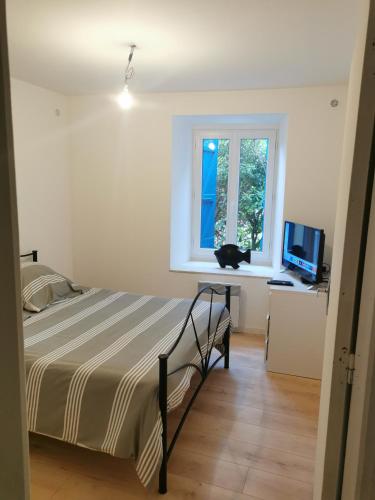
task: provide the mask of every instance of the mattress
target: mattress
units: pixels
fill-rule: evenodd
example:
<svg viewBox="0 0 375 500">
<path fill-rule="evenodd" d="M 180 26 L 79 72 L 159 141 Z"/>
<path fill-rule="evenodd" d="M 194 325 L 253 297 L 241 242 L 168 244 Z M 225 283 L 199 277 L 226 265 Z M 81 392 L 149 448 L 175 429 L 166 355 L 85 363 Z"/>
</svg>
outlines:
<svg viewBox="0 0 375 500">
<path fill-rule="evenodd" d="M 80 446 L 104 452 L 118 457 L 134 459 L 138 476 L 144 486 L 150 486 L 157 475 L 162 457 L 162 427 L 158 398 L 159 374 L 158 355 L 168 351 L 178 338 L 192 300 L 137 295 L 103 289 L 91 289 L 82 295 L 55 305 L 24 320 L 24 332 L 28 426 L 30 431 L 53 437 Z M 198 301 L 193 311 L 193 321 L 203 353 L 214 343 L 219 348 L 230 321 L 229 313 L 222 304 L 212 303 L 211 327 L 208 333 L 209 302 Z M 191 320 L 186 331 L 168 361 L 169 373 L 187 363 L 200 363 L 200 357 Z M 171 410 L 179 405 L 189 387 L 194 368 L 187 367 L 168 377 L 168 409 Z"/>
</svg>

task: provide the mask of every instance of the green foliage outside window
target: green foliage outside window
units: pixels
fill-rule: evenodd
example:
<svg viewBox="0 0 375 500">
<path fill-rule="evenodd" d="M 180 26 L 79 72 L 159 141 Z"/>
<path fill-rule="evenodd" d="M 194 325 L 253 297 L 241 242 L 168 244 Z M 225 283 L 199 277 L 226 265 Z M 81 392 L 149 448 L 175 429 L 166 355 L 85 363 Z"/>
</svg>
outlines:
<svg viewBox="0 0 375 500">
<path fill-rule="evenodd" d="M 239 190 L 238 207 L 237 244 L 242 248 L 250 248 L 254 251 L 262 251 L 263 245 L 264 207 L 265 200 L 266 178 L 268 158 L 268 139 L 262 139 L 242 138 L 240 147 Z M 225 241 L 227 210 L 228 167 L 229 163 L 229 139 L 219 140 L 217 179 L 217 194 L 215 234 L 215 248 L 220 247 Z"/>
<path fill-rule="evenodd" d="M 228 177 L 229 155 L 229 145 L 230 141 L 227 139 L 220 139 L 219 142 L 218 153 L 217 176 L 216 194 L 215 241 L 215 248 L 218 248 L 225 243 L 226 233 L 227 209 L 227 199 Z"/>
</svg>

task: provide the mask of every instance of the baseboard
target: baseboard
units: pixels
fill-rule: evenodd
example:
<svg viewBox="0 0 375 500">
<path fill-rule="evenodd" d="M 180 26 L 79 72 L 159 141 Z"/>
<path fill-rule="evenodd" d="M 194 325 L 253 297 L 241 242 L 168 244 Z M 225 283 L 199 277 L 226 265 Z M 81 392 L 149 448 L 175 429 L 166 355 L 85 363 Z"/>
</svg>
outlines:
<svg viewBox="0 0 375 500">
<path fill-rule="evenodd" d="M 265 334 L 265 329 L 257 328 L 246 328 L 236 327 L 238 328 L 233 328 L 233 330 L 232 330 L 234 333 L 239 332 L 249 334 L 261 335 L 264 336 Z"/>
</svg>

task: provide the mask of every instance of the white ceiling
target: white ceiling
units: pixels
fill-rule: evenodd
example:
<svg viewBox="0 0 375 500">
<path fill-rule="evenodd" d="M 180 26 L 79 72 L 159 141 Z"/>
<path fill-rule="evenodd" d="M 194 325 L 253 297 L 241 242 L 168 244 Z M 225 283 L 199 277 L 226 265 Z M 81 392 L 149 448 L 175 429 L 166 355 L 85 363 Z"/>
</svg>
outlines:
<svg viewBox="0 0 375 500">
<path fill-rule="evenodd" d="M 134 57 L 135 75 L 131 84 L 134 91 L 181 91 L 286 87 L 341 83 L 347 81 L 354 40 L 358 5 L 356 0 L 7 0 L 8 31 L 11 71 L 13 76 L 67 94 L 85 94 L 117 91 L 121 86 L 130 41 L 140 46 Z"/>
</svg>

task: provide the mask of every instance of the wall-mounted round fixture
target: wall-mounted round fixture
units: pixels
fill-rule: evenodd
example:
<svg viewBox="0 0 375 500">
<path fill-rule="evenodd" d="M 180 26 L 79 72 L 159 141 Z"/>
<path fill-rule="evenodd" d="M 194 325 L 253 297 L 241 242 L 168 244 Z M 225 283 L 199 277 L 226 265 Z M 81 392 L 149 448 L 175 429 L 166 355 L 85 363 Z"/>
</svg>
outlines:
<svg viewBox="0 0 375 500">
<path fill-rule="evenodd" d="M 330 102 L 331 107 L 337 107 L 339 103 L 340 102 L 336 99 L 332 99 Z"/>
<path fill-rule="evenodd" d="M 134 100 L 129 90 L 128 82 L 131 80 L 134 75 L 134 69 L 131 65 L 135 48 L 136 48 L 136 44 L 130 44 L 130 52 L 128 58 L 128 62 L 125 71 L 124 87 L 123 90 L 118 97 L 118 102 L 119 106 L 123 109 L 129 109 L 132 107 Z"/>
</svg>

